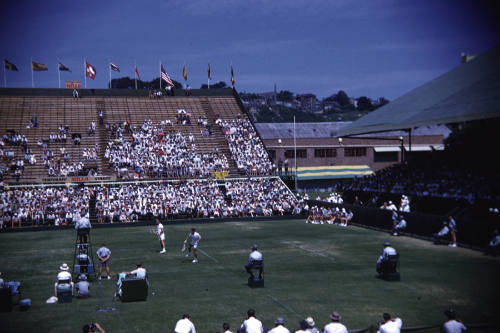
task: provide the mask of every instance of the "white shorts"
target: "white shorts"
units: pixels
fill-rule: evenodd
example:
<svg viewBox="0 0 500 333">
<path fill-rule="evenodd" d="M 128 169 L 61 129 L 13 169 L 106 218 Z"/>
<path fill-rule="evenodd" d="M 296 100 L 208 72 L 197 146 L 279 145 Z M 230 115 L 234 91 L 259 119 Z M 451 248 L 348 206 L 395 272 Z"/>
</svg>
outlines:
<svg viewBox="0 0 500 333">
<path fill-rule="evenodd" d="M 191 244 L 191 247 L 195 249 L 197 249 L 198 245 L 198 243 L 193 243 L 195 244 Z"/>
<path fill-rule="evenodd" d="M 159 235 L 158 238 L 160 240 L 165 240 L 165 234 L 163 233 Z"/>
</svg>

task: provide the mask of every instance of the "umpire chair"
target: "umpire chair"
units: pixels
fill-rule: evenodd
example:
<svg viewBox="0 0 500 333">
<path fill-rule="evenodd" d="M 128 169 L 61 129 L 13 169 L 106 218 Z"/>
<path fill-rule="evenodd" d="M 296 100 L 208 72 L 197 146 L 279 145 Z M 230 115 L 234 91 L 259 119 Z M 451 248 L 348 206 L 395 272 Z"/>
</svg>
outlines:
<svg viewBox="0 0 500 333">
<path fill-rule="evenodd" d="M 385 280 L 390 281 L 399 281 L 400 279 L 399 264 L 399 253 L 394 255 L 389 255 L 386 260 L 384 260 L 381 264 L 381 270 L 379 274 L 379 277 Z"/>
<path fill-rule="evenodd" d="M 264 287 L 264 277 L 263 260 L 255 260 L 253 261 L 247 265 L 245 265 L 247 272 L 251 275 L 248 279 L 248 286 L 252 288 L 259 287 Z M 257 271 L 258 272 L 258 276 L 253 275 L 253 271 Z"/>
<path fill-rule="evenodd" d="M 95 278 L 95 269 L 93 257 L 93 253 L 89 229 L 78 229 L 75 244 L 75 248 L 73 266 L 73 275 L 75 279 L 81 274 L 85 274 L 89 278 Z"/>
</svg>

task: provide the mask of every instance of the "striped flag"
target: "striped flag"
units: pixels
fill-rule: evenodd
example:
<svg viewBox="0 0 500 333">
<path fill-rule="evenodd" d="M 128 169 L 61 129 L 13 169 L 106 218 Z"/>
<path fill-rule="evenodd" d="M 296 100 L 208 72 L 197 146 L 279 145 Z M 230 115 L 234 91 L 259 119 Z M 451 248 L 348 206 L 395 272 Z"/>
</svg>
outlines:
<svg viewBox="0 0 500 333">
<path fill-rule="evenodd" d="M 10 62 L 6 59 L 4 59 L 4 68 L 10 70 L 14 71 L 18 71 L 18 70 L 17 66 Z"/>
<path fill-rule="evenodd" d="M 211 78 L 211 73 L 210 64 L 208 64 L 207 72 L 208 76 L 209 81 Z"/>
<path fill-rule="evenodd" d="M 182 75 L 182 77 L 183 77 L 186 82 L 187 80 L 187 76 L 186 65 L 184 64 Z"/>
<path fill-rule="evenodd" d="M 110 63 L 110 69 L 114 71 L 120 72 L 120 71 L 119 67 L 114 64 L 111 62 Z"/>
<path fill-rule="evenodd" d="M 140 74 L 139 74 L 137 65 L 135 65 L 135 72 L 138 78 L 141 79 L 140 76 Z"/>
<path fill-rule="evenodd" d="M 235 82 L 234 75 L 234 73 L 233 68 L 231 63 L 231 82 L 234 89 Z"/>
<path fill-rule="evenodd" d="M 71 72 L 71 70 L 60 62 L 58 62 L 58 67 L 59 71 L 67 71 Z"/>
<path fill-rule="evenodd" d="M 32 61 L 32 70 L 35 71 L 47 71 L 48 69 L 46 65 Z"/>
<path fill-rule="evenodd" d="M 173 87 L 175 86 L 173 82 L 161 64 L 161 79 L 163 80 L 169 85 Z"/>
</svg>

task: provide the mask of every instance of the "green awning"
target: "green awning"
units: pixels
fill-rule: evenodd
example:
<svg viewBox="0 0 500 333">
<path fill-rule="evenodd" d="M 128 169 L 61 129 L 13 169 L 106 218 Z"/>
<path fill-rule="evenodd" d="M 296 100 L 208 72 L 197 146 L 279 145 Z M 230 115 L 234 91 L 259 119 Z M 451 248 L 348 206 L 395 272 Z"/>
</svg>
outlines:
<svg viewBox="0 0 500 333">
<path fill-rule="evenodd" d="M 374 173 L 368 165 L 343 165 L 341 166 L 326 166 L 304 167 L 298 167 L 297 172 L 298 180 L 330 179 L 352 178 L 370 175 Z"/>
</svg>

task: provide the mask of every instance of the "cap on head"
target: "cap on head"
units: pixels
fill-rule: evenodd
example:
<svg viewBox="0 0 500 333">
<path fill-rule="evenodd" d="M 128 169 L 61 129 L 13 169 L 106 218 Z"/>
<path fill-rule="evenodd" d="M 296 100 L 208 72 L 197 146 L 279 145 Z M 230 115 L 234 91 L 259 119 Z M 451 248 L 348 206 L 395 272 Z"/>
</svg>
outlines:
<svg viewBox="0 0 500 333">
<path fill-rule="evenodd" d="M 257 250 L 258 248 L 257 244 L 253 244 L 251 248 L 253 250 Z"/>
<path fill-rule="evenodd" d="M 445 310 L 444 313 L 447 317 L 451 319 L 456 318 L 456 314 L 454 310 L 450 308 L 450 309 Z"/>
<path fill-rule="evenodd" d="M 308 326 L 310 327 L 314 327 L 315 325 L 315 323 L 312 317 L 307 317 L 305 320 Z"/>
<path fill-rule="evenodd" d="M 392 245 L 388 242 L 386 242 L 385 241 L 384 246 L 390 246 Z"/>
<path fill-rule="evenodd" d="M 85 274 L 80 274 L 78 278 L 80 281 L 84 281 L 88 279 L 87 278 Z"/>
<path fill-rule="evenodd" d="M 142 266 L 142 262 L 138 261 L 136 264 L 137 267 L 141 267 Z"/>
<path fill-rule="evenodd" d="M 285 323 L 284 318 L 280 317 L 279 317 L 275 320 L 275 324 L 278 325 L 284 325 Z"/>
<path fill-rule="evenodd" d="M 340 321 L 341 317 L 339 313 L 337 312 L 333 312 L 330 316 L 330 317 L 332 320 L 333 321 Z"/>
</svg>

